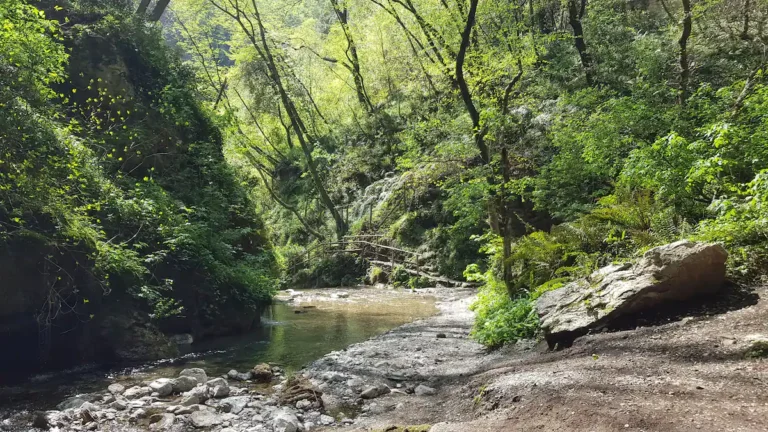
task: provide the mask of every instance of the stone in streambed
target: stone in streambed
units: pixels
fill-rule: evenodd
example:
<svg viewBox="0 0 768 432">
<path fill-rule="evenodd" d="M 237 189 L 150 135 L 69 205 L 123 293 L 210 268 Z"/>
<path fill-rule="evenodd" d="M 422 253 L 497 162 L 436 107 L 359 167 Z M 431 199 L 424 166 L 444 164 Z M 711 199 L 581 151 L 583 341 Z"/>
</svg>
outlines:
<svg viewBox="0 0 768 432">
<path fill-rule="evenodd" d="M 270 365 L 266 363 L 262 363 L 255 366 L 251 371 L 251 378 L 258 383 L 270 383 L 273 378 L 273 373 L 272 369 Z"/>
<path fill-rule="evenodd" d="M 128 389 L 124 392 L 123 396 L 128 399 L 138 399 L 142 397 L 150 395 L 152 391 L 149 387 L 134 386 Z"/>
<path fill-rule="evenodd" d="M 221 401 L 220 408 L 223 412 L 234 414 L 239 414 L 245 408 L 249 401 L 249 396 L 235 396 L 226 398 Z"/>
<path fill-rule="evenodd" d="M 425 386 L 427 385 L 420 384 L 414 389 L 414 393 L 419 396 L 429 396 L 437 394 L 437 390 L 431 387 Z"/>
<path fill-rule="evenodd" d="M 360 393 L 360 397 L 364 399 L 373 399 L 386 394 L 390 393 L 390 389 L 384 385 L 377 385 L 375 386 L 371 386 L 367 387 Z"/>
<path fill-rule="evenodd" d="M 207 374 L 203 369 L 199 368 L 188 368 L 190 369 L 185 369 L 180 372 L 179 377 L 186 376 L 193 378 L 197 381 L 197 384 L 206 384 L 208 380 Z"/>
<path fill-rule="evenodd" d="M 221 423 L 222 419 L 218 415 L 213 412 L 209 410 L 202 410 L 194 412 L 190 415 L 190 419 L 194 427 L 199 428 L 208 428 Z"/>
<path fill-rule="evenodd" d="M 175 414 L 165 413 L 163 414 L 155 414 L 150 417 L 150 421 L 149 428 L 152 430 L 165 430 L 171 428 L 175 421 Z"/>
<path fill-rule="evenodd" d="M 275 432 L 297 432 L 299 429 L 300 422 L 294 413 L 287 409 L 283 409 L 277 413 L 274 417 L 272 422 L 272 426 Z"/>
<path fill-rule="evenodd" d="M 180 376 L 172 381 L 173 393 L 183 393 L 189 391 L 195 387 L 198 383 L 194 377 L 188 376 Z"/>
<path fill-rule="evenodd" d="M 207 385 L 210 396 L 216 398 L 220 398 L 228 396 L 230 392 L 229 386 L 226 380 L 222 378 L 215 378 L 207 382 Z"/>
<path fill-rule="evenodd" d="M 158 397 L 164 397 L 170 395 L 173 391 L 173 384 L 171 380 L 166 378 L 160 378 L 150 383 L 149 386 L 152 391 L 158 393 Z"/>
<path fill-rule="evenodd" d="M 57 410 L 64 411 L 68 409 L 75 409 L 79 408 L 88 401 L 86 399 L 78 396 L 77 396 L 66 399 L 57 405 Z"/>
<path fill-rule="evenodd" d="M 113 383 L 108 386 L 108 391 L 113 394 L 116 395 L 122 395 L 125 390 L 125 386 L 121 384 L 117 383 Z"/>
</svg>

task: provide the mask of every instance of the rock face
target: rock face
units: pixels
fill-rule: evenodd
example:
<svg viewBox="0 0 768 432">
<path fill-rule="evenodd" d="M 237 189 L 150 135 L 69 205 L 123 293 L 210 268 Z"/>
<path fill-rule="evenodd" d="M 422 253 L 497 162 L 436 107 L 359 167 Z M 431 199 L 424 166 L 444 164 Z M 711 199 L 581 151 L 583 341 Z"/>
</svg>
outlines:
<svg viewBox="0 0 768 432">
<path fill-rule="evenodd" d="M 622 317 L 664 306 L 670 303 L 687 300 L 718 291 L 724 284 L 727 253 L 720 245 L 697 243 L 684 240 L 655 248 L 646 252 L 636 265 L 614 265 L 603 268 L 595 272 L 586 279 L 570 283 L 564 287 L 544 294 L 536 301 L 536 309 L 549 346 L 569 346 L 574 339 L 590 331 L 608 327 Z"/>
</svg>

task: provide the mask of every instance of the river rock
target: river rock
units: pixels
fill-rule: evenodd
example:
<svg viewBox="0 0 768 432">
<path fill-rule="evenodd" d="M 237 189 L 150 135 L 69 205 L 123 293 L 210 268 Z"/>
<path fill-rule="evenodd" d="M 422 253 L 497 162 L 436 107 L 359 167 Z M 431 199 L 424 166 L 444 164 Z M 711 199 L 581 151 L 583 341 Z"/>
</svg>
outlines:
<svg viewBox="0 0 768 432">
<path fill-rule="evenodd" d="M 333 417 L 324 414 L 320 416 L 319 421 L 321 425 L 327 426 L 332 425 L 335 421 Z"/>
<path fill-rule="evenodd" d="M 273 378 L 273 373 L 272 369 L 268 363 L 262 363 L 255 366 L 251 371 L 251 375 L 252 379 L 258 383 L 270 383 Z"/>
<path fill-rule="evenodd" d="M 113 394 L 116 395 L 121 395 L 125 391 L 125 387 L 121 384 L 117 383 L 113 383 L 108 386 L 108 391 Z"/>
<path fill-rule="evenodd" d="M 158 397 L 164 397 L 170 395 L 173 391 L 173 384 L 171 380 L 166 378 L 160 378 L 150 383 L 149 386 L 152 391 L 158 393 Z"/>
<path fill-rule="evenodd" d="M 79 396 L 74 396 L 76 397 L 71 397 L 66 399 L 57 405 L 57 410 L 63 411 L 69 409 L 75 409 L 79 408 L 88 401 L 86 399 Z"/>
<path fill-rule="evenodd" d="M 201 403 L 207 400 L 209 396 L 208 395 L 208 389 L 207 385 L 198 385 L 189 391 L 184 393 L 184 397 L 195 397 L 197 401 L 196 403 Z"/>
<path fill-rule="evenodd" d="M 176 418 L 174 414 L 166 413 L 161 414 L 156 414 L 151 416 L 149 422 L 150 422 L 149 427 L 152 430 L 165 430 L 170 428 L 174 423 Z"/>
<path fill-rule="evenodd" d="M 178 334 L 174 335 L 169 338 L 171 342 L 177 345 L 190 345 L 193 343 L 194 339 L 192 335 L 187 333 L 182 333 L 184 334 Z"/>
<path fill-rule="evenodd" d="M 207 386 L 209 391 L 210 396 L 216 398 L 220 398 L 228 396 L 230 392 L 229 386 L 226 380 L 222 378 L 215 378 L 207 382 Z"/>
<path fill-rule="evenodd" d="M 182 406 L 188 406 L 195 405 L 201 403 L 201 401 L 197 394 L 192 394 L 188 395 L 184 395 L 181 399 L 179 403 Z"/>
<path fill-rule="evenodd" d="M 146 417 L 147 413 L 144 409 L 140 408 L 131 413 L 130 416 L 131 419 L 140 419 Z"/>
<path fill-rule="evenodd" d="M 172 384 L 172 389 L 174 393 L 183 393 L 189 391 L 194 388 L 197 384 L 197 380 L 190 376 L 181 376 L 173 380 L 171 380 Z"/>
<path fill-rule="evenodd" d="M 135 386 L 128 389 L 124 392 L 123 396 L 128 399 L 138 399 L 142 397 L 150 395 L 153 391 L 148 387 Z"/>
<path fill-rule="evenodd" d="M 283 409 L 275 414 L 272 421 L 272 426 L 275 432 L 298 432 L 300 423 L 296 416 L 293 412 L 287 409 Z"/>
<path fill-rule="evenodd" d="M 429 396 L 437 394 L 437 390 L 431 387 L 421 384 L 420 384 L 414 389 L 414 393 L 419 396 Z"/>
<path fill-rule="evenodd" d="M 367 386 L 360 394 L 360 397 L 364 399 L 373 399 L 386 394 L 390 393 L 390 389 L 385 385 Z"/>
<path fill-rule="evenodd" d="M 207 374 L 203 369 L 199 368 L 188 368 L 190 369 L 185 369 L 178 375 L 182 376 L 186 376 L 194 378 L 198 384 L 206 384 L 208 380 Z"/>
<path fill-rule="evenodd" d="M 197 428 L 207 428 L 216 425 L 220 424 L 222 421 L 220 417 L 209 409 L 203 410 L 194 412 L 190 415 L 190 419 L 193 425 Z"/>
<path fill-rule="evenodd" d="M 609 327 L 618 320 L 637 313 L 667 306 L 671 303 L 717 292 L 724 284 L 727 253 L 721 245 L 700 243 L 684 240 L 654 248 L 646 252 L 638 263 L 633 266 L 627 264 L 604 267 L 595 272 L 586 279 L 573 282 L 562 288 L 545 293 L 536 301 L 536 308 L 544 334 L 550 347 L 570 345 L 574 339 L 591 331 Z"/>
<path fill-rule="evenodd" d="M 97 415 L 98 409 L 93 403 L 87 402 L 80 406 L 80 407 L 77 411 L 77 416 L 82 419 L 83 425 L 88 423 L 97 421 Z"/>
<path fill-rule="evenodd" d="M 119 411 L 121 411 L 125 410 L 128 406 L 128 400 L 123 397 L 117 397 L 115 401 L 109 404 L 109 408 Z"/>
<path fill-rule="evenodd" d="M 246 381 L 251 379 L 252 378 L 252 374 L 249 370 L 249 372 L 241 373 L 234 369 L 229 371 L 227 375 L 229 379 L 235 380 L 238 381 Z"/>
<path fill-rule="evenodd" d="M 226 398 L 221 401 L 220 408 L 223 412 L 234 414 L 239 414 L 245 408 L 249 401 L 249 396 L 235 396 Z"/>
</svg>

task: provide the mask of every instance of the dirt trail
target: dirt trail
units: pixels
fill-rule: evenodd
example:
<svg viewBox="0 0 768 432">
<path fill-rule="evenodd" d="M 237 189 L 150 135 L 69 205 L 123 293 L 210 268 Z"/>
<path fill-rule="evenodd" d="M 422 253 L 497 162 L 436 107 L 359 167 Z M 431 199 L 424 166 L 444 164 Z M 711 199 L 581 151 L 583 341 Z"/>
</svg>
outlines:
<svg viewBox="0 0 768 432">
<path fill-rule="evenodd" d="M 385 429 L 392 425 L 433 424 L 432 432 L 529 431 L 768 431 L 768 361 L 744 359 L 745 336 L 757 333 L 768 334 L 768 291 L 764 287 L 756 292 L 762 299 L 752 306 L 712 316 L 687 317 L 662 325 L 584 336 L 569 349 L 548 353 L 541 344 L 522 343 L 489 353 L 468 337 L 473 315 L 466 309 L 471 299 L 469 292 L 451 293 L 459 297 L 440 302 L 441 315 L 400 327 L 386 334 L 327 356 L 312 364 L 307 370 L 341 408 L 356 399 L 355 385 L 388 384 L 394 392 L 364 402 L 362 415 L 351 425 L 343 429 L 363 431 Z M 437 395 L 412 395 L 402 391 L 422 383 L 437 390 Z"/>
</svg>

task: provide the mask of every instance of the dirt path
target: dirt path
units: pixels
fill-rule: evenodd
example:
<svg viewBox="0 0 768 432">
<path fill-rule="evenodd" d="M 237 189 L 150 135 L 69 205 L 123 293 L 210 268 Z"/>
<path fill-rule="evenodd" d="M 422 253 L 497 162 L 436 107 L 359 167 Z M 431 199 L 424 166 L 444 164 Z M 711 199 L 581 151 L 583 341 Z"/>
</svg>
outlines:
<svg viewBox="0 0 768 432">
<path fill-rule="evenodd" d="M 468 337 L 473 315 L 466 309 L 471 300 L 467 291 L 439 304 L 441 315 L 400 327 L 386 334 L 320 359 L 308 368 L 308 373 L 331 395 L 331 406 L 349 414 L 362 389 L 384 383 L 393 389 L 391 393 L 363 402 L 361 416 L 344 430 L 379 430 L 394 425 L 433 424 L 432 432 L 531 431 L 768 431 L 768 361 L 744 359 L 745 336 L 757 333 L 768 334 L 768 299 L 742 309 L 712 316 L 688 317 L 660 326 L 584 336 L 569 349 L 549 353 L 541 345 L 519 344 L 489 353 Z M 405 394 L 418 383 L 436 389 L 437 395 Z M 765 300 L 768 291 L 761 289 L 756 293 Z"/>
</svg>

